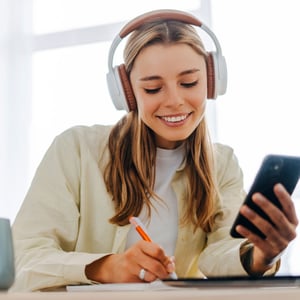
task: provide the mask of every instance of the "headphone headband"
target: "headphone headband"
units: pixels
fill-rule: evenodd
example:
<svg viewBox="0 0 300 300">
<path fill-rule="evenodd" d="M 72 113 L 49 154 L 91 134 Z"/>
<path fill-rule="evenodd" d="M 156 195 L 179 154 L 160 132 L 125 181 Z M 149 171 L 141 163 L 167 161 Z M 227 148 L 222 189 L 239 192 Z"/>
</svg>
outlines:
<svg viewBox="0 0 300 300">
<path fill-rule="evenodd" d="M 128 111 L 136 109 L 135 97 L 131 88 L 131 85 L 126 73 L 124 66 L 117 67 L 113 67 L 113 59 L 117 47 L 126 36 L 147 22 L 163 21 L 172 20 L 181 22 L 199 27 L 207 33 L 213 41 L 217 51 L 209 53 L 209 57 L 207 61 L 208 90 L 207 94 L 209 99 L 216 99 L 218 95 L 222 95 L 226 92 L 227 80 L 227 71 L 225 59 L 222 55 L 221 47 L 215 34 L 205 25 L 198 19 L 191 14 L 177 10 L 162 9 L 145 13 L 133 19 L 126 24 L 112 42 L 109 53 L 108 62 L 108 68 L 107 81 L 112 100 L 116 108 L 120 110 L 124 109 Z"/>
<path fill-rule="evenodd" d="M 133 31 L 138 28 L 145 23 L 159 21 L 174 20 L 193 25 L 201 27 L 202 24 L 201 21 L 196 18 L 192 15 L 187 13 L 176 10 L 171 10 L 163 9 L 161 10 L 157 10 L 145 13 L 135 18 L 125 25 L 121 30 L 119 34 L 120 37 L 123 38 Z"/>
</svg>

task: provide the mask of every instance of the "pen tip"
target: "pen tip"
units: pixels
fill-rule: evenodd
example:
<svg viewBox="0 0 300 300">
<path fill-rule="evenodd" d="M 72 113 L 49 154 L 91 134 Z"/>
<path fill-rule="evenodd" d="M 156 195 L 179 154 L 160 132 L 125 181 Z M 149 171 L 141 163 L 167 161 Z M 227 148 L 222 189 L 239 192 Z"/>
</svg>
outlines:
<svg viewBox="0 0 300 300">
<path fill-rule="evenodd" d="M 171 272 L 169 275 L 170 278 L 176 280 L 178 279 L 178 277 L 176 273 L 175 272 Z"/>
</svg>

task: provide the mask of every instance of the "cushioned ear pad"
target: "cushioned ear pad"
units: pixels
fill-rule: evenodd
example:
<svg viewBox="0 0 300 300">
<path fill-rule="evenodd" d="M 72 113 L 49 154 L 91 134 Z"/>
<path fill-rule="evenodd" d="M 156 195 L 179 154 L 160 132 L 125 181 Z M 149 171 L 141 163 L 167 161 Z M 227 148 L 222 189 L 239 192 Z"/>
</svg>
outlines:
<svg viewBox="0 0 300 300">
<path fill-rule="evenodd" d="M 207 98 L 210 99 L 214 99 L 216 98 L 215 91 L 215 78 L 214 63 L 215 63 L 212 54 L 210 54 L 210 52 L 206 59 L 207 77 Z"/>
<path fill-rule="evenodd" d="M 118 66 L 118 71 L 120 79 L 126 99 L 127 103 L 128 106 L 130 111 L 136 110 L 137 108 L 135 97 L 133 92 L 131 84 L 127 75 L 126 69 L 124 64 L 120 64 L 122 65 Z"/>
</svg>

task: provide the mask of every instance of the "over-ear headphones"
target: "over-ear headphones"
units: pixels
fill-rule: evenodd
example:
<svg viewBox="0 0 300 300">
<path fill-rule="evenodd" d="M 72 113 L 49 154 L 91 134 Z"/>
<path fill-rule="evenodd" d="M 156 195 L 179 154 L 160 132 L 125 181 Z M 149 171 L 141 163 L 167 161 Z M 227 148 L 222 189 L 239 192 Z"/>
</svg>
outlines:
<svg viewBox="0 0 300 300">
<path fill-rule="evenodd" d="M 192 15 L 188 13 L 176 10 L 170 10 L 164 9 L 162 10 L 156 10 L 141 15 L 135 18 L 126 24 L 112 42 L 109 53 L 108 62 L 107 84 L 111 97 L 116 109 L 121 110 L 131 111 L 136 109 L 136 102 L 134 94 L 132 90 L 130 81 L 126 72 L 124 64 L 113 67 L 113 60 L 116 49 L 122 40 L 122 39 L 145 23 L 147 22 L 171 20 L 178 21 L 199 27 L 207 33 L 214 43 L 216 50 L 217 51 L 209 52 L 206 63 L 207 67 L 207 99 L 216 99 L 218 95 L 222 95 L 226 92 L 227 82 L 227 70 L 225 58 L 222 55 L 221 47 L 214 33 L 198 19 Z"/>
</svg>

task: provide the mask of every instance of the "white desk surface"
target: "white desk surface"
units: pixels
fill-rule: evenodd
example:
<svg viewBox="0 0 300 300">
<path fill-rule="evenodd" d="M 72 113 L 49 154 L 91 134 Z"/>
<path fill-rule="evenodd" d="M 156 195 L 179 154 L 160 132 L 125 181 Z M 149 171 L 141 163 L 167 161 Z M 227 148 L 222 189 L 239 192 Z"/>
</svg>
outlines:
<svg viewBox="0 0 300 300">
<path fill-rule="evenodd" d="M 265 300 L 300 300 L 300 287 L 283 288 L 221 288 L 215 289 L 211 288 L 199 289 L 184 288 L 180 289 L 164 291 L 121 291 L 113 292 L 109 291 L 93 292 L 44 292 L 24 293 L 0 292 L 0 300 L 68 300 L 88 299 L 89 300 L 99 299 L 112 300 L 136 300 L 147 300 L 151 299 L 158 300 L 177 300 L 175 299 L 190 300 L 198 299 L 205 300 Z"/>
</svg>

